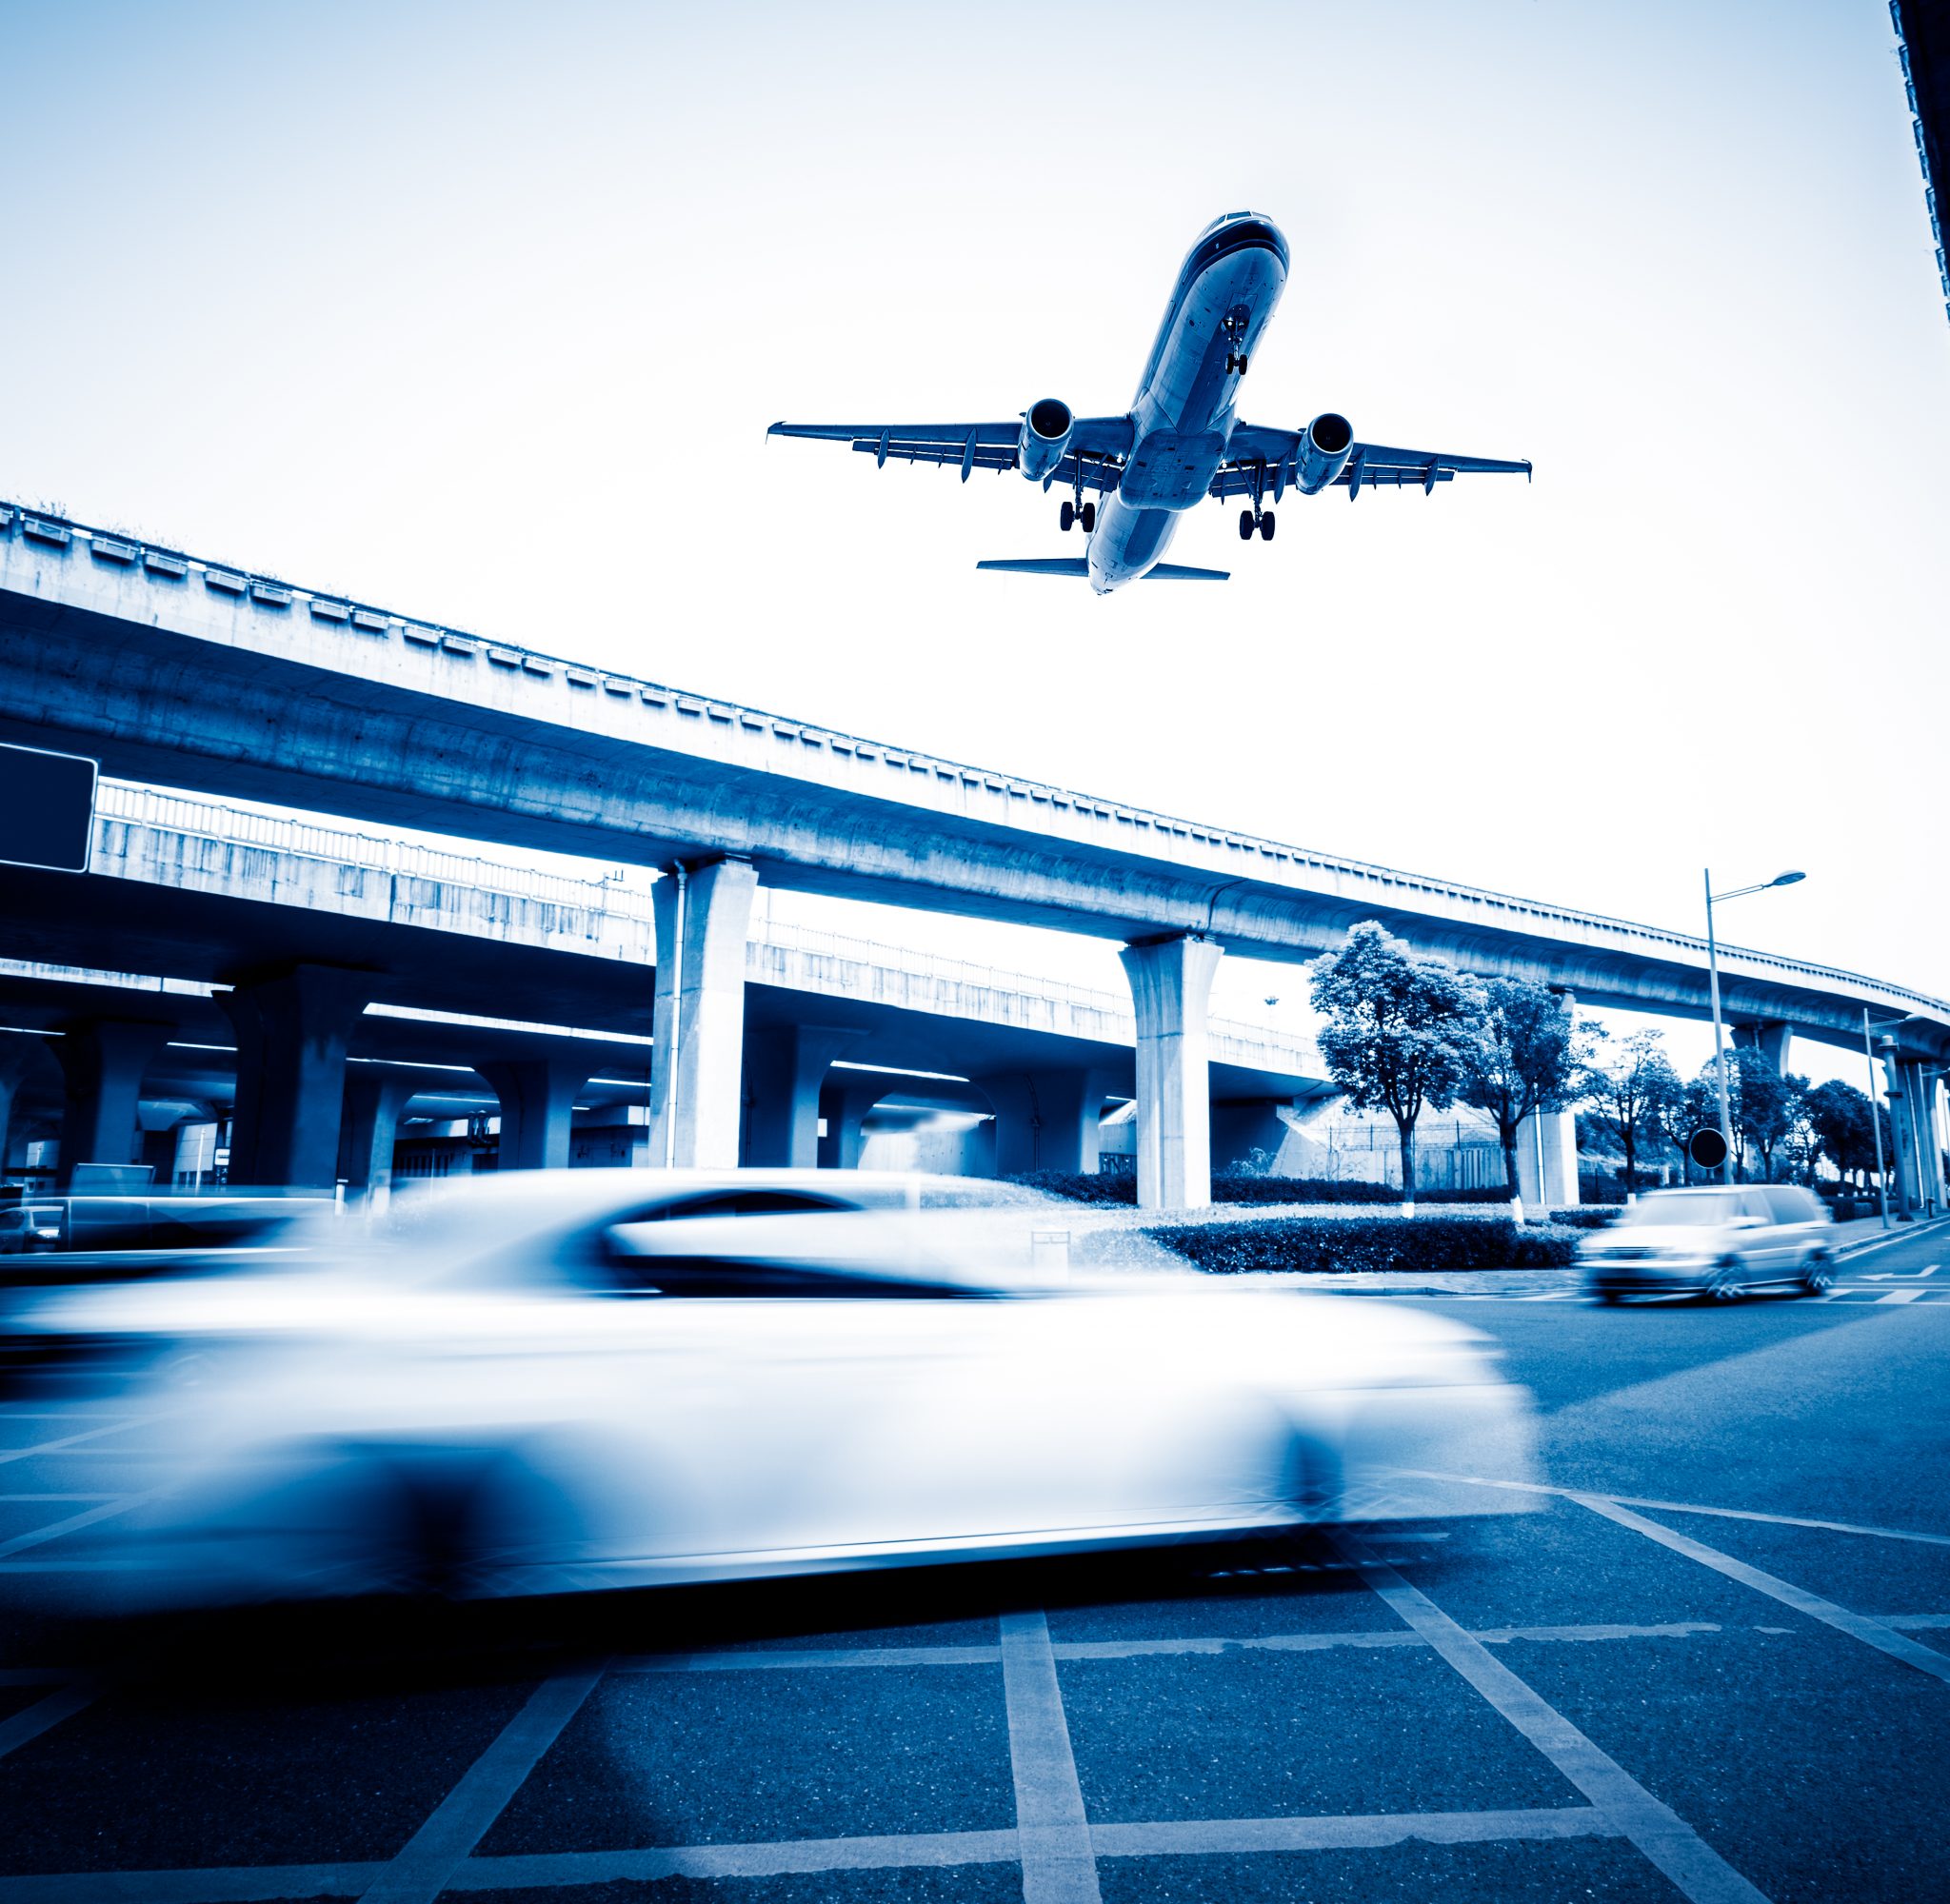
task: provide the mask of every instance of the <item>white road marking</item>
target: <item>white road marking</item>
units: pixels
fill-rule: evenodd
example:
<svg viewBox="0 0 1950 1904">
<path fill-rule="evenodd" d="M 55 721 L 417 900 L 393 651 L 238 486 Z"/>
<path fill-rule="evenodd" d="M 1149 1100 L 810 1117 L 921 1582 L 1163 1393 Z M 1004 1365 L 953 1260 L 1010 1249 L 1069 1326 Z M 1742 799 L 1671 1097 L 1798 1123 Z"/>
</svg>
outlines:
<svg viewBox="0 0 1950 1904">
<path fill-rule="evenodd" d="M 0 1493 L 0 1502 L 102 1502 L 122 1497 L 114 1495 L 99 1493 L 22 1492 L 18 1493 Z"/>
<path fill-rule="evenodd" d="M 28 1549 L 58 1538 L 67 1534 L 125 1513 L 155 1497 L 164 1489 L 160 1486 L 144 1492 L 116 1497 L 57 1521 L 0 1542 L 0 1558 L 10 1557 Z"/>
<path fill-rule="evenodd" d="M 599 1682 L 603 1667 L 560 1674 L 542 1684 L 398 1854 L 358 1894 L 362 1904 L 432 1904 Z"/>
<path fill-rule="evenodd" d="M 169 1418 L 168 1412 L 145 1417 L 120 1418 L 104 1426 L 22 1448 L 0 1451 L 0 1463 L 10 1462 L 72 1447 L 82 1442 Z M 90 1453 L 131 1455 L 138 1451 L 91 1450 Z"/>
<path fill-rule="evenodd" d="M 1891 1292 L 1880 1296 L 1875 1299 L 1879 1305 L 1895 1304 L 1905 1304 L 1918 1300 L 1925 1292 L 1916 1289 L 1905 1289 Z"/>
<path fill-rule="evenodd" d="M 1714 1851 L 1696 1832 L 1423 1594 L 1385 1564 L 1371 1561 L 1362 1564 L 1363 1577 L 1403 1621 L 1420 1634 L 1517 1730 L 1526 1736 L 1588 1800 L 1618 1834 L 1625 1837 L 1693 1904 L 1768 1904 L 1763 1894 Z"/>
<path fill-rule="evenodd" d="M 1431 1471 L 1401 1470 L 1404 1474 L 1419 1478 L 1546 1495 L 1586 1502 L 1597 1497 L 1623 1506 L 1658 1512 L 1684 1513 L 1950 1547 L 1950 1536 L 1837 1521 L 1612 1494 L 1497 1478 L 1443 1474 Z"/>
<path fill-rule="evenodd" d="M 1040 1611 L 1001 1616 L 1001 1650 L 1025 1904 L 1102 1904 L 1089 1827 L 1069 1738 L 1045 1616 Z"/>
<path fill-rule="evenodd" d="M 999 1645 L 930 1646 L 790 1651 L 710 1652 L 621 1657 L 612 1663 L 611 1672 L 643 1674 L 952 1666 L 999 1664 L 1003 1656 Z"/>
<path fill-rule="evenodd" d="M 1000 1830 L 469 1857 L 448 1879 L 447 1895 L 652 1882 L 674 1877 L 754 1878 L 846 1871 L 932 1869 L 1015 1862 L 1019 1850 L 1016 1831 Z M 1376 1849 L 1414 1842 L 1451 1844 L 1620 1836 L 1616 1822 L 1590 1807 L 1567 1806 L 1523 1810 L 1141 1822 L 1098 1827 L 1098 1854 L 1115 1857 Z M 254 1904 L 301 1896 L 349 1896 L 386 1872 L 383 1864 L 348 1863 L 335 1865 L 224 1867 L 140 1872 L 101 1872 L 0 1878 L 0 1904 Z"/>
<path fill-rule="evenodd" d="M 1847 1609 L 1633 1513 L 1614 1502 L 1596 1496 L 1571 1496 L 1586 1508 L 1860 1640 L 1946 1683 L 1950 1683 L 1950 1657 L 1908 1639 L 1882 1623 Z"/>
<path fill-rule="evenodd" d="M 92 1703 L 99 1694 L 99 1688 L 87 1682 L 76 1682 L 60 1688 L 0 1723 L 0 1758 L 35 1739 L 63 1720 Z"/>
</svg>

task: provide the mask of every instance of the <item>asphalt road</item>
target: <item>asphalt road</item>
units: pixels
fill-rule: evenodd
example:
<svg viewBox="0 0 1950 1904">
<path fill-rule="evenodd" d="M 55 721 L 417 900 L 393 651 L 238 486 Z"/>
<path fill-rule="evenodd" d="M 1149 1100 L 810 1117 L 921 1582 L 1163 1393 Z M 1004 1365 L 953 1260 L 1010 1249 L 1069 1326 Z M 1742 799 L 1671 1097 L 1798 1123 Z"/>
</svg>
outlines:
<svg viewBox="0 0 1950 1904">
<path fill-rule="evenodd" d="M 82 1634 L 68 1621 L 103 1585 L 63 1547 L 142 1481 L 142 1425 L 111 1413 L 0 1410 L 0 1903 L 263 1899 L 856 1900 L 1549 1899 L 1843 1900 L 1950 1898 L 1950 1392 L 1941 1376 L 1950 1348 L 1950 1231 L 1935 1230 L 1854 1259 L 1835 1299 L 1595 1309 L 1574 1299 L 1423 1299 L 1495 1337 L 1540 1403 L 1549 1485 L 1534 1511 L 1450 1536 L 1296 1558 L 1286 1550 L 898 1577 L 545 1609 L 462 1628 Z"/>
</svg>

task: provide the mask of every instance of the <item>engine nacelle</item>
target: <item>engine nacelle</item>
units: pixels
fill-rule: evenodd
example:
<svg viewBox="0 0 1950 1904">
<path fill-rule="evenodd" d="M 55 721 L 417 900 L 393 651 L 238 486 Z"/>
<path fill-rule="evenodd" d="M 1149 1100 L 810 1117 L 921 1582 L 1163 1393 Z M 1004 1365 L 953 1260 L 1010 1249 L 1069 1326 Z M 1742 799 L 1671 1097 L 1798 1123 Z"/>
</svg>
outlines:
<svg viewBox="0 0 1950 1904">
<path fill-rule="evenodd" d="M 1053 475 L 1066 448 L 1074 423 L 1072 409 L 1060 400 L 1048 397 L 1034 403 L 1025 413 L 1019 436 L 1018 466 L 1025 479 L 1035 482 L 1045 482 Z"/>
<path fill-rule="evenodd" d="M 1354 441 L 1349 422 L 1338 413 L 1327 412 L 1316 417 L 1302 434 L 1297 460 L 1297 484 L 1302 492 L 1310 496 L 1323 490 L 1340 476 L 1349 460 Z"/>
</svg>

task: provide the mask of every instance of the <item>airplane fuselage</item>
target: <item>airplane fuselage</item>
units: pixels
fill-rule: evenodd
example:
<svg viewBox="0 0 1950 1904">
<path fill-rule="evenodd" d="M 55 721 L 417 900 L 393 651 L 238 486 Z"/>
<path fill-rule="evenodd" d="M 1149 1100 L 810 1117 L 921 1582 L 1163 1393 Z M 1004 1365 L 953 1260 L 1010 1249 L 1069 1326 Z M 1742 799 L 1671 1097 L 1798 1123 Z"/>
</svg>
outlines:
<svg viewBox="0 0 1950 1904">
<path fill-rule="evenodd" d="M 1238 387 L 1283 292 L 1290 256 L 1284 240 L 1269 219 L 1222 220 L 1203 234 L 1184 260 L 1132 406 L 1133 446 L 1117 489 L 1103 499 L 1086 555 L 1091 589 L 1104 594 L 1143 576 L 1164 556 L 1182 514 L 1206 498 L 1232 434 Z"/>
</svg>

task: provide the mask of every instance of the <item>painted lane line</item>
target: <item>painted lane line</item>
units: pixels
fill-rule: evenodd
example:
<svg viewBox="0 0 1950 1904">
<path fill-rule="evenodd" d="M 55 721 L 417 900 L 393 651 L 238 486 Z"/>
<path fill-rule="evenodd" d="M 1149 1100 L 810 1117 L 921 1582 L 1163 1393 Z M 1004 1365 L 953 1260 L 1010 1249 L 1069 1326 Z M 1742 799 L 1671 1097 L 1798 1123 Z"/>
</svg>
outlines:
<svg viewBox="0 0 1950 1904">
<path fill-rule="evenodd" d="M 603 1675 L 602 1666 L 564 1673 L 543 1682 L 406 1846 L 359 1894 L 361 1904 L 432 1904 L 591 1693 Z"/>
<path fill-rule="evenodd" d="M 1911 1640 L 1888 1627 L 1633 1513 L 1615 1502 L 1598 1497 L 1575 1495 L 1571 1497 L 1586 1508 L 1735 1580 L 1741 1582 L 1946 1683 L 1950 1683 L 1950 1657 Z"/>
<path fill-rule="evenodd" d="M 1623 1835 L 1616 1820 L 1593 1807 L 1560 1808 L 1365 1816 L 1289 1816 L 1100 1825 L 1092 1830 L 1099 1856 L 1142 1856 L 1387 1848 L 1414 1840 L 1434 1843 L 1479 1843 L 1504 1840 L 1554 1840 Z"/>
<path fill-rule="evenodd" d="M 145 1417 L 120 1418 L 104 1426 L 18 1449 L 0 1451 L 0 1464 L 70 1448 L 103 1436 L 119 1433 L 169 1418 L 168 1412 Z M 127 1458 L 136 1455 L 136 1450 L 90 1450 L 91 1454 L 120 1455 Z"/>
<path fill-rule="evenodd" d="M 1874 1299 L 1880 1304 L 1907 1304 L 1917 1300 L 1926 1293 L 1916 1289 L 1902 1289 L 1880 1295 Z"/>
<path fill-rule="evenodd" d="M 469 1857 L 446 1885 L 448 1895 L 655 1882 L 675 1877 L 708 1879 L 756 1878 L 848 1871 L 944 1869 L 1017 1861 L 1018 1834 L 1002 1830 L 550 1854 L 520 1854 Z M 1587 1806 L 1548 1809 L 1142 1822 L 1097 1827 L 1100 1854 L 1119 1857 L 1285 1851 L 1380 1849 L 1413 1842 L 1450 1844 L 1578 1839 L 1620 1835 L 1614 1823 Z M 336 1865 L 224 1867 L 138 1872 L 97 1872 L 0 1878 L 0 1904 L 261 1904 L 302 1896 L 351 1896 L 387 1870 L 374 1862 Z"/>
<path fill-rule="evenodd" d="M 1880 1623 L 1900 1631 L 1912 1630 L 1939 1630 L 1950 1628 L 1950 1614 L 1894 1614 L 1876 1616 Z"/>
<path fill-rule="evenodd" d="M 1518 1731 L 1530 1740 L 1623 1837 L 1627 1838 L 1692 1904 L 1768 1904 L 1763 1894 L 1713 1850 L 1695 1831 L 1430 1600 L 1385 1563 L 1364 1560 L 1361 1570 L 1366 1582 L 1403 1622 L 1418 1632 Z"/>
<path fill-rule="evenodd" d="M 61 1688 L 0 1723 L 0 1757 L 4 1757 L 41 1735 L 65 1719 L 83 1710 L 99 1696 L 99 1687 L 84 1682 L 77 1682 Z"/>
<path fill-rule="evenodd" d="M 0 1542 L 0 1558 L 7 1558 L 32 1547 L 56 1539 L 70 1533 L 126 1513 L 154 1498 L 165 1490 L 160 1486 L 139 1493 L 116 1497 L 57 1521 Z"/>
<path fill-rule="evenodd" d="M 1621 1505 L 1651 1511 L 1691 1514 L 1950 1547 L 1950 1536 L 1816 1518 L 1792 1517 L 1733 1508 L 1633 1497 L 1497 1478 L 1444 1474 L 1429 1471 L 1402 1470 L 1412 1477 L 1538 1494 L 1582 1501 L 1602 1498 Z"/>
<path fill-rule="evenodd" d="M 1101 1904 L 1101 1894 L 1084 1803 L 1071 1748 L 1045 1615 L 1038 1612 L 1003 1615 L 1000 1619 L 1002 1662 L 1025 1904 Z"/>
<path fill-rule="evenodd" d="M 18 1493 L 0 1493 L 0 1502 L 102 1502 L 123 1497 L 118 1496 L 104 1493 L 22 1492 Z"/>
</svg>

